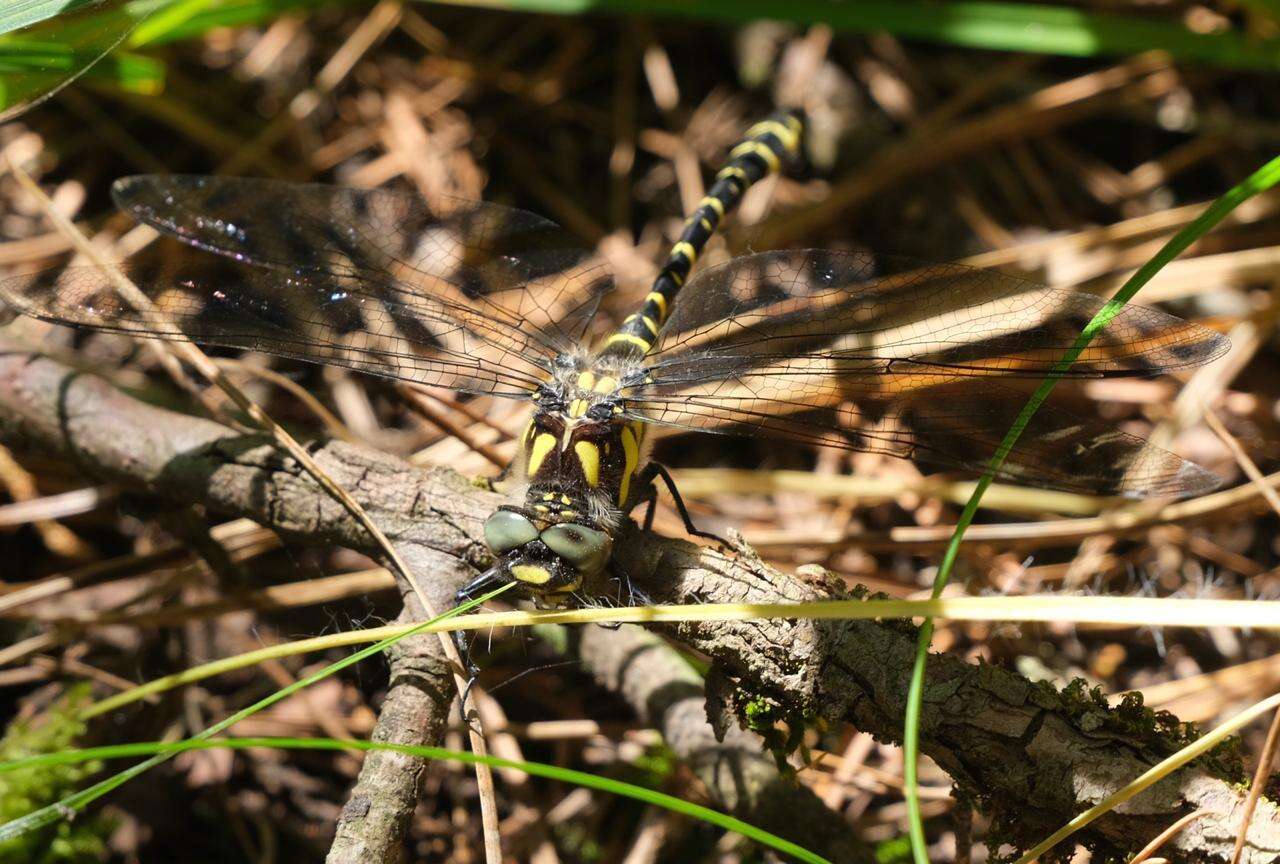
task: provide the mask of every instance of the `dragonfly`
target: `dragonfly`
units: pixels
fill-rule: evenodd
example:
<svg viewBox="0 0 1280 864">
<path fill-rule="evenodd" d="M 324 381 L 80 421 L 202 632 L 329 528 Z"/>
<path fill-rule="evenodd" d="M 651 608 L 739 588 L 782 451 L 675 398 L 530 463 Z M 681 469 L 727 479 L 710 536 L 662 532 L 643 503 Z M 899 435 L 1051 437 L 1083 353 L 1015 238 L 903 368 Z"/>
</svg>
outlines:
<svg viewBox="0 0 1280 864">
<path fill-rule="evenodd" d="M 982 471 L 1025 401 L 1016 379 L 1152 376 L 1191 368 L 1218 358 L 1229 346 L 1221 334 L 1155 309 L 1126 306 L 1066 371 L 1055 366 L 1105 301 L 1093 295 L 1047 287 L 1001 273 L 951 264 L 926 266 L 860 252 L 816 249 L 764 251 L 692 272 L 709 239 L 754 183 L 797 162 L 803 124 L 799 112 L 783 111 L 749 128 L 688 220 L 639 307 L 610 331 L 600 324 L 615 284 L 605 264 L 562 229 L 537 214 L 483 202 L 425 199 L 397 191 L 208 176 L 137 176 L 115 182 L 113 198 L 125 212 L 178 242 L 161 254 L 134 256 L 114 274 L 95 267 L 65 267 L 0 280 L 0 302 L 44 321 L 144 337 L 253 350 L 473 394 L 523 400 L 533 407 L 505 482 L 511 500 L 488 517 L 482 533 L 495 563 L 459 592 L 460 601 L 515 581 L 540 606 L 589 595 L 609 572 L 615 536 L 630 512 L 647 501 L 650 528 L 659 479 L 669 486 L 688 531 L 699 534 L 665 468 L 644 456 L 650 427 L 770 438 L 913 459 L 943 469 Z M 1138 497 L 1196 495 L 1218 484 L 1211 472 L 1141 439 L 1047 404 L 1034 417 L 997 475 L 1004 480 L 1084 493 Z M 155 307 L 141 311 L 120 298 L 112 284 L 121 274 L 138 285 Z"/>
</svg>

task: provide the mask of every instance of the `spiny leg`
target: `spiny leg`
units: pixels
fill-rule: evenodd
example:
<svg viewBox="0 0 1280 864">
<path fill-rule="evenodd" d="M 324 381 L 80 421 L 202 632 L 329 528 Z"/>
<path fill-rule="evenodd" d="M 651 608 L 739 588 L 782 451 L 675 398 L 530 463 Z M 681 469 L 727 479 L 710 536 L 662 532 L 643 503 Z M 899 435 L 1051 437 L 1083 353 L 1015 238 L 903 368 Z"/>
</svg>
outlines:
<svg viewBox="0 0 1280 864">
<path fill-rule="evenodd" d="M 642 502 L 647 496 L 649 504 L 644 527 L 647 532 L 651 527 L 656 500 L 655 479 L 661 478 L 671 495 L 688 534 L 694 536 L 715 541 L 723 546 L 732 547 L 732 543 L 716 534 L 698 529 L 694 523 L 670 473 L 659 462 L 650 461 L 638 475 L 638 484 L 647 491 L 642 494 Z"/>
<path fill-rule="evenodd" d="M 494 567 L 481 574 L 458 591 L 455 596 L 455 606 L 468 602 L 510 581 L 498 567 Z M 467 680 L 461 696 L 460 710 L 464 712 L 471 689 L 478 680 L 479 668 L 471 659 L 469 630 L 453 630 L 451 635 L 460 656 Z"/>
<path fill-rule="evenodd" d="M 653 605 L 653 600 L 647 593 L 636 587 L 629 575 L 616 561 L 610 560 L 607 566 L 611 580 L 618 584 L 618 591 L 614 598 L 618 607 L 639 605 L 644 606 Z M 616 629 L 620 626 L 620 622 L 601 622 L 600 626 L 610 629 Z M 626 594 L 626 604 L 623 603 L 623 597 L 624 589 Z"/>
</svg>

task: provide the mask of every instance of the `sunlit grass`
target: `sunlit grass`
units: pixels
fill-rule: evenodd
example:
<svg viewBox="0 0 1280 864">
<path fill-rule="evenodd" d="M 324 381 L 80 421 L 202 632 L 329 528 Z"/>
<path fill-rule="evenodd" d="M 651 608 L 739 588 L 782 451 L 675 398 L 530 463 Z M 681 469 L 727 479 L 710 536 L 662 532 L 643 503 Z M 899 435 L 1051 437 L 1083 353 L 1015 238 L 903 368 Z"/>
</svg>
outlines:
<svg viewBox="0 0 1280 864">
<path fill-rule="evenodd" d="M 1150 259 L 1137 270 L 1083 329 L 1076 341 L 1055 366 L 1051 374 L 1038 386 L 996 450 L 959 518 L 934 580 L 931 593 L 937 598 L 948 583 L 965 533 L 978 511 L 981 500 L 1036 411 L 1048 397 L 1060 378 L 1094 338 L 1161 269 L 1214 227 L 1241 203 L 1280 182 L 1280 157 L 1276 157 L 1215 201 L 1198 217 L 1179 231 Z M 928 864 L 927 841 L 925 836 L 918 787 L 919 733 L 923 697 L 925 666 L 933 632 L 933 620 L 926 619 L 920 630 L 904 720 L 904 790 L 908 806 L 912 851 L 916 864 Z"/>
</svg>

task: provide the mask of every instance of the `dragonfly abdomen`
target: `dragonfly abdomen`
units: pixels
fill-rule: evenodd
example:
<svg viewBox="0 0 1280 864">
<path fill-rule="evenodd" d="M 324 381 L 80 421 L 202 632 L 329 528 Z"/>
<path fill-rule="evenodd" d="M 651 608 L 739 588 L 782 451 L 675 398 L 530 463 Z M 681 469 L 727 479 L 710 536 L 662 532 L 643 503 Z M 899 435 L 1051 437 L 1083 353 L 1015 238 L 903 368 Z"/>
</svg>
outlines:
<svg viewBox="0 0 1280 864">
<path fill-rule="evenodd" d="M 625 319 L 623 323 L 605 342 L 602 354 L 645 354 L 650 350 L 697 258 L 725 216 L 738 205 L 749 187 L 796 157 L 803 123 L 796 111 L 781 111 L 752 126 L 739 144 L 731 150 L 729 161 L 717 174 L 713 185 L 687 220 L 640 309 Z"/>
</svg>

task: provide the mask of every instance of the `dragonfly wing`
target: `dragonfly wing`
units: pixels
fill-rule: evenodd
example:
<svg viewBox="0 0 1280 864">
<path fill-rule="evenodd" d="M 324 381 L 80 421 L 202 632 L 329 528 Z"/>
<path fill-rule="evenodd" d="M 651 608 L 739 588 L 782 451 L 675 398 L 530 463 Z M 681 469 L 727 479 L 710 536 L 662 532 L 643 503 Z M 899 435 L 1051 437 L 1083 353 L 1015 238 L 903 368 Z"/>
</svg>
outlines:
<svg viewBox="0 0 1280 864">
<path fill-rule="evenodd" d="M 812 388 L 777 394 L 778 382 L 747 379 L 695 388 L 682 387 L 665 396 L 660 381 L 647 393 L 629 401 L 628 416 L 651 423 L 714 433 L 770 437 L 910 459 L 939 468 L 983 472 L 1029 395 L 987 380 L 978 388 L 973 380 L 938 376 L 926 388 L 887 402 L 874 393 L 824 409 Z M 1055 405 L 1043 405 L 1035 414 L 996 476 L 1004 480 L 1081 493 L 1133 497 L 1188 495 L 1209 491 L 1221 483 L 1212 473 L 1144 440 L 1102 424 L 1088 422 Z M 752 387 L 765 386 L 761 396 L 749 395 Z"/>
<path fill-rule="evenodd" d="M 997 274 L 961 267 L 935 267 L 887 277 L 875 277 L 870 256 L 801 250 L 748 256 L 698 276 L 685 290 L 651 358 L 650 382 L 629 396 L 629 412 L 638 419 L 683 428 L 770 436 L 916 459 L 942 467 L 982 471 L 1028 397 L 999 378 L 1041 378 L 1050 371 L 1103 301 L 1089 295 L 1048 289 Z M 1003 478 L 1080 492 L 1129 495 L 1190 494 L 1217 485 L 1211 474 L 1139 438 L 1081 420 L 1062 408 L 1044 406 L 1035 416 L 1000 473 Z M 1220 335 L 1155 310 L 1127 306 L 1067 375 L 1079 377 L 1154 374 L 1206 362 L 1227 349 Z"/>
<path fill-rule="evenodd" d="M 141 221 L 192 246 L 264 268 L 313 279 L 361 277 L 396 281 L 401 292 L 471 304 L 494 317 L 516 320 L 554 352 L 567 350 L 575 344 L 601 297 L 613 284 L 606 269 L 566 231 L 537 214 L 492 204 L 451 198 L 429 203 L 418 195 L 386 189 L 361 189 L 260 179 L 191 175 L 142 175 L 118 179 L 112 190 L 117 205 Z"/>
<path fill-rule="evenodd" d="M 976 376 L 1044 377 L 1075 342 L 1082 328 L 1106 302 L 1094 295 L 1046 287 L 997 272 L 956 265 L 919 266 L 899 259 L 824 250 L 790 250 L 744 256 L 700 274 L 685 288 L 650 357 L 668 376 L 680 376 L 685 359 L 703 360 L 707 353 L 740 357 L 743 367 L 794 357 L 844 364 L 864 363 L 870 369 L 908 376 L 918 372 Z M 1063 374 L 1068 377 L 1149 376 L 1201 365 L 1225 353 L 1229 344 L 1221 334 L 1154 309 L 1126 305 Z"/>
<path fill-rule="evenodd" d="M 471 303 L 404 289 L 396 282 L 358 274 L 293 273 L 244 265 L 226 258 L 200 254 L 171 241 L 162 241 L 118 268 L 71 267 L 0 279 L 0 304 L 46 321 L 149 338 L 189 339 L 205 344 L 260 351 L 302 360 L 339 365 L 375 374 L 466 391 L 516 397 L 527 396 L 545 379 L 554 355 L 541 341 L 542 333 L 528 330 L 525 321 L 509 313 L 505 318 Z M 155 307 L 154 313 L 136 309 L 120 297 L 112 281 L 124 275 L 144 292 Z"/>
</svg>

